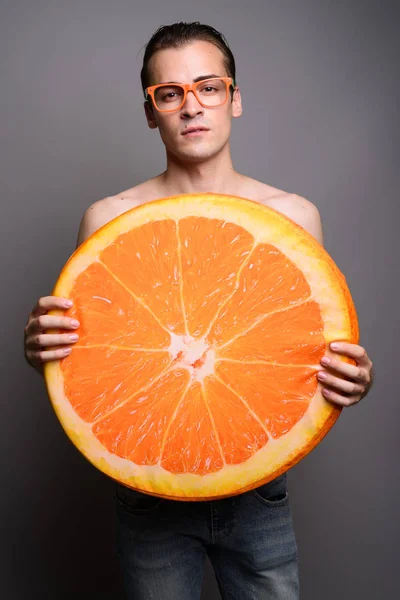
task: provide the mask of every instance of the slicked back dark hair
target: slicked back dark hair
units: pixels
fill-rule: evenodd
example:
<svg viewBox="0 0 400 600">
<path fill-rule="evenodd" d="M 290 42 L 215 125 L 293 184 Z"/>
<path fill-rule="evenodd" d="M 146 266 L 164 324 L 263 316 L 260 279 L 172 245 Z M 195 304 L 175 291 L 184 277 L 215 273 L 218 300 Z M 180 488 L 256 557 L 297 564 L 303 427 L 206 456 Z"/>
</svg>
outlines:
<svg viewBox="0 0 400 600">
<path fill-rule="evenodd" d="M 212 27 L 196 21 L 188 23 L 182 22 L 161 26 L 152 36 L 146 46 L 143 60 L 143 64 L 140 75 L 143 92 L 150 85 L 148 65 L 150 59 L 159 50 L 171 48 L 179 48 L 196 41 L 206 41 L 212 43 L 220 49 L 223 55 L 223 63 L 229 76 L 235 81 L 236 74 L 235 59 L 229 47 L 226 39 L 222 34 Z"/>
</svg>

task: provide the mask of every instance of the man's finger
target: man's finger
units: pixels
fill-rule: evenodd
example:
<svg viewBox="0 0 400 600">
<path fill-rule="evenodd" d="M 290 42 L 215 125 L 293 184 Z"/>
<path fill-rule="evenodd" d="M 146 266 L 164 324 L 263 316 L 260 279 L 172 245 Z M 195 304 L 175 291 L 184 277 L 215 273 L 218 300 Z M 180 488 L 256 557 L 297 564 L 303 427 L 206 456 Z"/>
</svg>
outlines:
<svg viewBox="0 0 400 600">
<path fill-rule="evenodd" d="M 54 328 L 69 329 L 76 330 L 79 326 L 79 321 L 72 319 L 68 317 L 60 317 L 48 315 L 40 315 L 37 319 L 33 320 L 30 327 L 30 332 L 36 332 Z"/>
<path fill-rule="evenodd" d="M 318 375 L 319 380 L 323 386 L 328 386 L 334 388 L 334 391 L 338 391 L 350 395 L 361 395 L 364 391 L 364 385 L 360 385 L 359 383 L 353 381 L 349 381 L 345 379 L 338 378 L 328 374 L 320 372 Z"/>
<path fill-rule="evenodd" d="M 54 309 L 66 309 L 72 307 L 71 301 L 67 298 L 63 297 L 49 296 L 41 297 L 36 304 L 32 312 L 32 316 L 35 318 L 45 314 L 48 311 Z"/>
<path fill-rule="evenodd" d="M 41 352 L 35 354 L 37 362 L 41 364 L 51 361 L 55 360 L 59 360 L 71 353 L 72 349 L 71 347 L 61 348 L 63 349 L 41 351 Z"/>
<path fill-rule="evenodd" d="M 334 403 L 343 407 L 347 407 L 356 404 L 360 399 L 356 397 L 345 397 L 337 393 L 332 390 L 323 388 L 322 393 L 326 399 Z"/>
<path fill-rule="evenodd" d="M 65 345 L 77 342 L 79 338 L 78 334 L 59 334 L 61 335 L 53 334 L 40 334 L 35 335 L 28 339 L 26 343 L 27 347 L 33 349 L 43 348 L 47 348 L 52 346 Z"/>
<path fill-rule="evenodd" d="M 363 366 L 366 366 L 370 361 L 366 351 L 362 346 L 355 344 L 344 342 L 334 342 L 330 344 L 330 348 L 336 353 L 342 354 L 355 359 L 358 363 L 362 363 Z"/>
<path fill-rule="evenodd" d="M 326 368 L 330 370 L 334 371 L 350 379 L 358 381 L 362 381 L 364 378 L 364 370 L 357 366 L 352 365 L 341 360 L 329 357 L 323 357 L 321 360 L 321 364 Z"/>
</svg>

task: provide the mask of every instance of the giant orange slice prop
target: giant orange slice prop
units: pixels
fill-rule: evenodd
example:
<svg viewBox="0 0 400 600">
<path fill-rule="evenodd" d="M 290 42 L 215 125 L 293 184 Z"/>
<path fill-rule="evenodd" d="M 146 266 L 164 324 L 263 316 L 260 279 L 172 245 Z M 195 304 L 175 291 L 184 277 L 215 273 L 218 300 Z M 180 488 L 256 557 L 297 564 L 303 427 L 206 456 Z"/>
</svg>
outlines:
<svg viewBox="0 0 400 600">
<path fill-rule="evenodd" d="M 344 277 L 323 247 L 301 227 L 278 212 L 251 201 L 223 195 L 204 194 L 181 196 L 155 201 L 126 212 L 97 231 L 76 250 L 63 269 L 52 294 L 72 298 L 75 306 L 64 313 L 80 320 L 80 338 L 67 358 L 45 364 L 45 378 L 51 402 L 67 435 L 90 462 L 112 478 L 141 491 L 168 498 L 187 500 L 204 500 L 238 494 L 270 480 L 291 467 L 314 448 L 337 420 L 341 409 L 324 399 L 317 377 L 321 359 L 332 339 L 357 343 L 359 333 L 356 312 Z"/>
</svg>

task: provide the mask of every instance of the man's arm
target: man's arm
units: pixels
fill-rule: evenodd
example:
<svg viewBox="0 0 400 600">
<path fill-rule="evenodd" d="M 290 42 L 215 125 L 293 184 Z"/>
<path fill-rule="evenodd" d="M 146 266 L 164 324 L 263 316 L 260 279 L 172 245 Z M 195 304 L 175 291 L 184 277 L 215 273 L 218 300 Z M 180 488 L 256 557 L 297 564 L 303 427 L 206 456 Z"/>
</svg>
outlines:
<svg viewBox="0 0 400 600">
<path fill-rule="evenodd" d="M 52 310 L 65 310 L 71 308 L 72 304 L 65 304 L 70 299 L 53 296 L 46 296 L 39 299 L 30 313 L 24 329 L 24 355 L 27 361 L 43 377 L 43 363 L 55 360 L 59 360 L 71 352 L 72 347 L 79 337 L 71 338 L 79 326 L 79 322 L 65 316 L 51 316 L 47 313 Z M 91 205 L 84 214 L 80 224 L 77 242 L 77 247 L 99 228 L 115 217 L 121 212 L 120 206 L 111 199 L 106 198 Z M 60 333 L 47 333 L 48 329 L 60 329 Z"/>
<path fill-rule="evenodd" d="M 365 350 L 362 346 L 337 340 L 335 348 L 330 343 L 330 350 L 339 354 L 348 356 L 354 360 L 357 366 L 352 365 L 326 355 L 321 359 L 321 363 L 327 370 L 318 372 L 318 379 L 325 386 L 322 391 L 327 399 L 342 406 L 349 406 L 357 403 L 367 395 L 372 386 L 374 377 L 373 365 Z M 299 196 L 294 196 L 292 205 L 286 214 L 294 221 L 310 233 L 323 246 L 323 236 L 321 219 L 317 207 L 309 201 Z"/>
</svg>

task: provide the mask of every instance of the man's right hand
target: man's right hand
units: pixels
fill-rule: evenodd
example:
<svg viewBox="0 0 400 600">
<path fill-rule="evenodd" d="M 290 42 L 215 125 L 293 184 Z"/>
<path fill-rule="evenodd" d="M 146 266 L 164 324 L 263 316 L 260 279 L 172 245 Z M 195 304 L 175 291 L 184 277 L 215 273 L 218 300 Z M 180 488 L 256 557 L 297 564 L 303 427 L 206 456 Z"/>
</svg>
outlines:
<svg viewBox="0 0 400 600">
<path fill-rule="evenodd" d="M 50 310 L 66 310 L 72 307 L 72 301 L 67 298 L 52 296 L 46 296 L 40 298 L 31 312 L 29 316 L 24 330 L 25 334 L 24 339 L 24 353 L 26 358 L 30 365 L 43 375 L 43 364 L 49 361 L 60 360 L 71 352 L 72 346 L 79 338 L 75 331 L 79 327 L 80 323 L 73 319 L 63 316 L 50 316 L 46 313 Z M 66 333 L 46 334 L 45 331 L 52 328 L 67 330 Z M 62 348 L 56 349 L 50 349 L 54 346 L 62 346 Z"/>
</svg>

